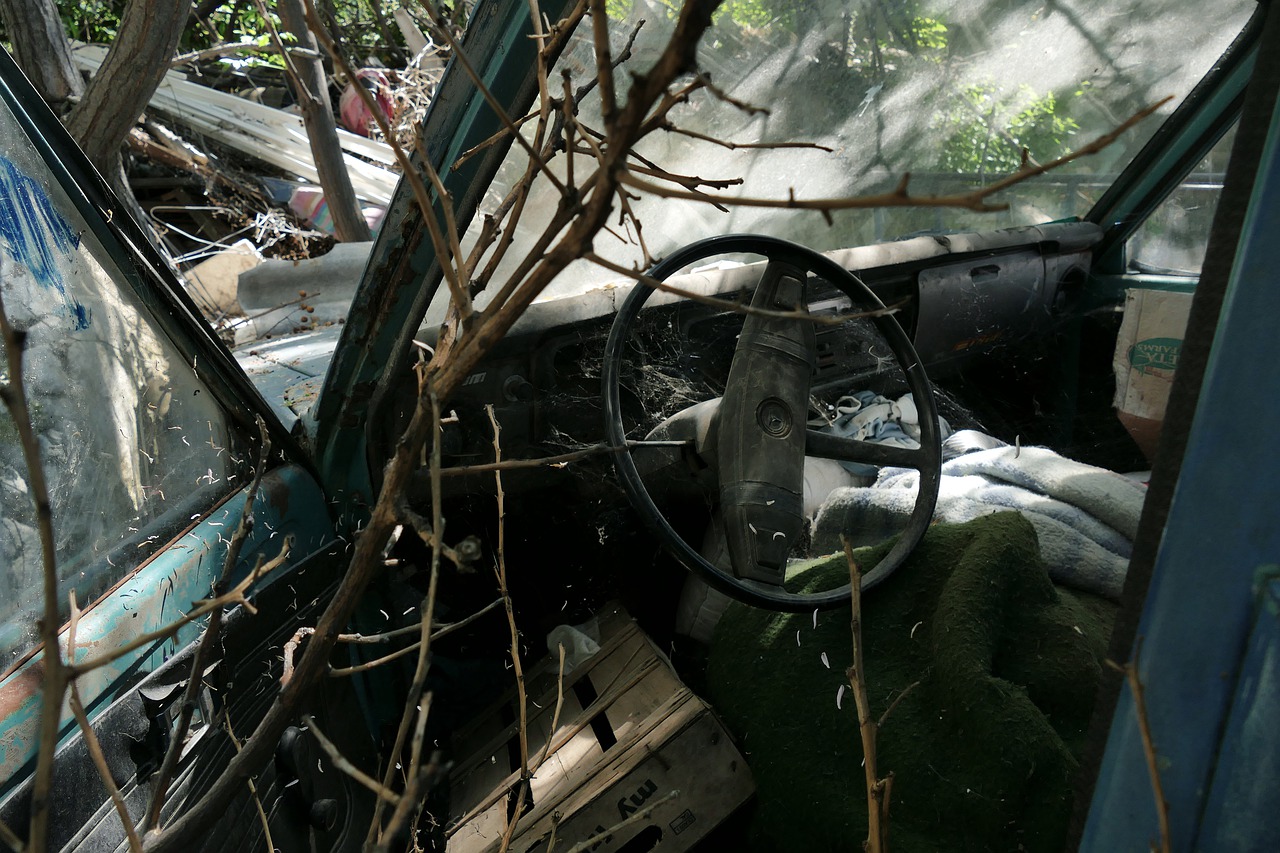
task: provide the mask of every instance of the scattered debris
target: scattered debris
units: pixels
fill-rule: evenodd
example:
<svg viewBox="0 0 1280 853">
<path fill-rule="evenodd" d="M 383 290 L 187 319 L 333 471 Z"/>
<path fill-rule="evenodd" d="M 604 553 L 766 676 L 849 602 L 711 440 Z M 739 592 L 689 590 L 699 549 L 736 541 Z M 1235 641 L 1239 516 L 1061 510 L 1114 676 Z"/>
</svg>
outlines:
<svg viewBox="0 0 1280 853">
<path fill-rule="evenodd" d="M 150 103 L 150 110 L 128 137 L 130 183 L 140 204 L 186 278 L 193 300 L 228 341 L 242 342 L 341 321 L 363 270 L 370 244 L 336 245 L 327 205 L 292 91 L 279 69 L 243 58 L 246 53 L 261 53 L 258 44 L 226 44 L 175 60 Z M 420 31 L 410 15 L 397 9 L 396 20 L 414 57 L 405 69 L 367 68 L 357 71 L 356 80 L 330 79 L 343 129 L 338 134 L 346 165 L 369 227 L 376 232 L 399 178 L 394 156 L 354 88 L 361 84 L 371 91 L 401 144 L 411 146 L 442 75 L 449 52 Z M 108 53 L 105 45 L 73 43 L 73 61 L 80 70 L 93 74 Z M 323 263 L 294 263 L 324 257 Z"/>
</svg>

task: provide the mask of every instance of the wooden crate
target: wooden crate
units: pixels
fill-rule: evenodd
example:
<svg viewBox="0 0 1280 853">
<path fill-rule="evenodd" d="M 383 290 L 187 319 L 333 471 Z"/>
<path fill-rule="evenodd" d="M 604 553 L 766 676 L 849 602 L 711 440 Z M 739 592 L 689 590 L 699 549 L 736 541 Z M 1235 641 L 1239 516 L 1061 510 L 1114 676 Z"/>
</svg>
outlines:
<svg viewBox="0 0 1280 853">
<path fill-rule="evenodd" d="M 662 654 L 621 608 L 613 605 L 598 615 L 602 650 L 565 677 L 563 706 L 554 733 L 550 730 L 557 694 L 557 662 L 554 658 L 527 674 L 529 762 L 536 762 L 550 738 L 545 760 L 535 771 L 510 850 L 519 853 L 547 850 L 554 829 L 554 850 L 566 851 L 578 843 L 632 819 L 590 848 L 597 853 L 625 849 L 629 853 L 686 851 L 750 797 L 755 788 L 746 763 L 711 710 L 681 683 Z M 513 697 L 508 697 L 458 735 L 456 742 L 458 759 L 451 777 L 455 818 L 448 830 L 450 853 L 470 853 L 498 850 L 514 804 L 520 773 L 518 726 Z"/>
</svg>

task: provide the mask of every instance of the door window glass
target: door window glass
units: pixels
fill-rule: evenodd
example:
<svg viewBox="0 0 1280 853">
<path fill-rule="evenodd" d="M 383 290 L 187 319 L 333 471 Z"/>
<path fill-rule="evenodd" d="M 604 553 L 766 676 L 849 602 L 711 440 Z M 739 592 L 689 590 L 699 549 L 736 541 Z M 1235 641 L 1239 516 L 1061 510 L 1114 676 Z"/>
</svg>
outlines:
<svg viewBox="0 0 1280 853">
<path fill-rule="evenodd" d="M 199 377 L 199 363 L 188 363 L 136 297 L 7 108 L 0 106 L 0 285 L 10 322 L 27 333 L 23 377 L 49 488 L 60 585 L 60 608 L 66 612 L 68 590 L 74 588 L 82 607 L 104 593 L 220 497 L 244 483 L 244 448 Z M 0 663 L 3 670 L 35 645 L 40 612 L 42 557 L 27 469 L 15 425 L 6 410 L 0 414 Z M 0 382 L 16 380 L 0 366 Z"/>
<path fill-rule="evenodd" d="M 1127 247 L 1130 270 L 1155 274 L 1199 276 L 1235 133 L 1234 124 L 1195 169 L 1153 212 L 1131 239 Z"/>
</svg>

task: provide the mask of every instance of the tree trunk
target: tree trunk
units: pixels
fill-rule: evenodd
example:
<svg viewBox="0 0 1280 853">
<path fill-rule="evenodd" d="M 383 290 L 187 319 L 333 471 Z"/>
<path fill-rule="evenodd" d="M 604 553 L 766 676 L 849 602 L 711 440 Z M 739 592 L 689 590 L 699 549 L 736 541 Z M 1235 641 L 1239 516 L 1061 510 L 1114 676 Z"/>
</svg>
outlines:
<svg viewBox="0 0 1280 853">
<path fill-rule="evenodd" d="M 129 130 L 135 125 L 166 72 L 191 9 L 190 0 L 130 0 L 120 24 L 118 35 L 101 67 L 91 80 L 80 102 L 67 119 L 67 126 L 95 166 L 114 184 L 119 184 L 120 166 L 120 151 Z"/>
<path fill-rule="evenodd" d="M 14 59 L 23 70 L 43 99 L 57 110 L 70 96 L 79 96 L 84 90 L 83 84 L 71 61 L 69 44 L 54 0 L 0 0 L 0 15 L 4 19 L 9 40 L 12 46 Z"/>
<path fill-rule="evenodd" d="M 323 65 L 319 59 L 311 60 L 295 55 L 290 59 L 305 90 L 297 93 L 315 164 L 334 227 L 337 239 L 344 242 L 372 240 L 372 236 L 356 198 L 342 154 Z M 317 41 L 307 26 L 302 0 L 279 0 L 277 7 L 284 26 L 293 33 L 300 47 L 319 53 Z"/>
</svg>

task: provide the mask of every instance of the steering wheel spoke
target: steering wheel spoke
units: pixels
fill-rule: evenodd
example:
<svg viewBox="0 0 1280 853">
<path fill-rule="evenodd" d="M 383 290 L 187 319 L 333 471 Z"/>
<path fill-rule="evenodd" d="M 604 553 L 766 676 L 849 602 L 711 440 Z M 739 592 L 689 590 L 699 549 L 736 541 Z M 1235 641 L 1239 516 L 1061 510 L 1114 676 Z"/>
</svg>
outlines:
<svg viewBox="0 0 1280 853">
<path fill-rule="evenodd" d="M 842 461 L 863 463 L 883 467 L 897 467 L 924 470 L 932 464 L 932 455 L 922 448 L 909 448 L 855 439 L 809 428 L 805 436 L 805 451 L 807 456 Z"/>
</svg>

